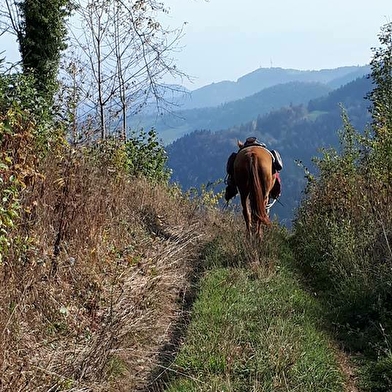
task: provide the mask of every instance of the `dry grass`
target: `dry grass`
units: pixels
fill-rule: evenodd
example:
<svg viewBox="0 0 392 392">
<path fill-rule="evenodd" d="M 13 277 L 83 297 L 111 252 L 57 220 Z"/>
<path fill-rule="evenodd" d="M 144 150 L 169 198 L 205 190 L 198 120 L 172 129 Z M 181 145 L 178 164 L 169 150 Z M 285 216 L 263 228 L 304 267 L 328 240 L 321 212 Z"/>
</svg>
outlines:
<svg viewBox="0 0 392 392">
<path fill-rule="evenodd" d="M 11 249 L 0 268 L 0 391 L 136 391 L 145 388 L 152 371 L 156 368 L 160 351 L 170 341 L 173 328 L 182 311 L 182 301 L 189 289 L 190 277 L 201 246 L 208 236 L 206 229 L 214 222 L 206 222 L 212 215 L 202 214 L 176 190 L 152 185 L 141 179 L 127 179 L 110 166 L 99 168 L 80 154 L 74 154 L 61 161 L 55 158 L 49 159 L 41 169 L 46 179 L 24 191 L 24 206 L 26 211 L 22 224 L 14 231 Z"/>
</svg>

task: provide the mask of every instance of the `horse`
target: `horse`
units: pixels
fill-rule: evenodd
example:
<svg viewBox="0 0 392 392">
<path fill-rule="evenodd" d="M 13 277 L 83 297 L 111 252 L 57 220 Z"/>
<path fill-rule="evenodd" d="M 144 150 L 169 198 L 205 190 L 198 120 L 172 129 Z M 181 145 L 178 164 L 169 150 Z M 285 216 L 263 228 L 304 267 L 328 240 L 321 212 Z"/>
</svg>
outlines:
<svg viewBox="0 0 392 392">
<path fill-rule="evenodd" d="M 269 226 L 271 222 L 267 212 L 270 191 L 273 187 L 276 179 L 273 175 L 273 156 L 266 148 L 257 145 L 245 146 L 242 142 L 238 141 L 239 152 L 238 152 L 234 162 L 234 180 L 240 194 L 241 202 L 247 231 L 250 236 L 253 230 L 252 223 L 255 223 L 255 234 L 261 238 L 262 236 L 262 224 Z"/>
</svg>

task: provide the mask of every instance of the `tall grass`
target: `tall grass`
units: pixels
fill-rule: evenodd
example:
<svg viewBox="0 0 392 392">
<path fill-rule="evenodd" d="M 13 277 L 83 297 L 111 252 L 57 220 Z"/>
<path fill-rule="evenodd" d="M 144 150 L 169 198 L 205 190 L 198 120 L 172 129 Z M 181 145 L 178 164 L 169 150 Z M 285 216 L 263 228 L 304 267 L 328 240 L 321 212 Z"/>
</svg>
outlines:
<svg viewBox="0 0 392 392">
<path fill-rule="evenodd" d="M 0 353 L 0 390 L 5 391 L 86 391 L 134 391 L 143 389 L 152 371 L 159 361 L 160 350 L 171 340 L 172 326 L 182 313 L 182 299 L 189 288 L 189 278 L 205 235 L 201 228 L 207 218 L 201 219 L 197 214 L 197 207 L 189 203 L 177 189 L 127 176 L 114 164 L 99 165 L 94 157 L 84 150 L 68 150 L 61 154 L 49 154 L 39 165 L 39 170 L 44 176 L 22 192 L 20 200 L 22 213 L 13 227 L 11 242 L 0 266 Z"/>
</svg>

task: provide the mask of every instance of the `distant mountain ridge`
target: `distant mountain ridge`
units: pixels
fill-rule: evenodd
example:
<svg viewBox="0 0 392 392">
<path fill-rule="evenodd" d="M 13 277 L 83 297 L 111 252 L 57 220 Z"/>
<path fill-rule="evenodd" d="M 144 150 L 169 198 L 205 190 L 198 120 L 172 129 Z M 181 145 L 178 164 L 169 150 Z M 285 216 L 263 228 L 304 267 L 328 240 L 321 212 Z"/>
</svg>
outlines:
<svg viewBox="0 0 392 392">
<path fill-rule="evenodd" d="M 199 129 L 206 129 L 215 131 L 251 121 L 269 112 L 283 106 L 304 104 L 346 84 L 356 79 L 370 73 L 370 66 L 349 66 L 333 69 L 327 69 L 316 71 L 305 71 L 292 69 L 272 68 L 261 68 L 241 77 L 235 82 L 224 81 L 208 85 L 196 90 L 182 94 L 180 86 L 174 86 L 171 93 L 166 93 L 165 99 L 171 101 L 176 105 L 170 113 L 162 114 L 151 108 L 143 114 L 128 117 L 128 122 L 132 129 L 143 129 L 155 128 L 159 136 L 165 144 L 170 143 L 184 135 Z"/>
<path fill-rule="evenodd" d="M 217 83 L 213 83 L 192 91 L 188 94 L 184 95 L 183 99 L 178 102 L 182 109 L 188 109 L 206 107 L 212 107 L 235 100 L 241 99 L 254 94 L 266 88 L 279 84 L 283 84 L 291 82 L 310 82 L 326 84 L 332 88 L 336 88 L 366 74 L 370 73 L 370 68 L 367 64 L 363 66 L 347 66 L 334 69 L 310 70 L 306 70 L 286 69 L 277 67 L 265 68 L 260 68 L 239 78 L 236 82 L 230 81 L 222 81 Z"/>
</svg>

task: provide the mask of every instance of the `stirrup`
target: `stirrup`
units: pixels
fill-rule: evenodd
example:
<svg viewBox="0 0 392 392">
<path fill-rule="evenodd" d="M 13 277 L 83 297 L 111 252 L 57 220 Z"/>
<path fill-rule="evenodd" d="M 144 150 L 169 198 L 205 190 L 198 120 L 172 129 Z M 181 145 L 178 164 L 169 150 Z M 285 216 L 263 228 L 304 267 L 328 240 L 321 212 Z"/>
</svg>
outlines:
<svg viewBox="0 0 392 392">
<path fill-rule="evenodd" d="M 266 210 L 268 216 L 270 211 L 270 210 L 273 205 L 274 205 L 277 200 L 278 199 L 272 199 L 274 200 L 266 205 Z"/>
<path fill-rule="evenodd" d="M 277 200 L 278 199 L 273 199 L 273 201 L 267 204 L 266 208 L 269 209 L 274 205 Z"/>
</svg>

